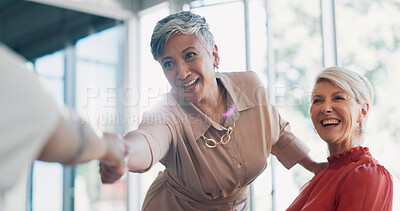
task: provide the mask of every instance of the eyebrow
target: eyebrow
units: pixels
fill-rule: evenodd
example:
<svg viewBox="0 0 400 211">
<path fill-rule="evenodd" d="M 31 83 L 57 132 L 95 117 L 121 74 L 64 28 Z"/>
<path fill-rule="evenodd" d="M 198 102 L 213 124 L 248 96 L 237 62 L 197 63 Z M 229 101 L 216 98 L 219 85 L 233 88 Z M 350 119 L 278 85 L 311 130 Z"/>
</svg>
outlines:
<svg viewBox="0 0 400 211">
<path fill-rule="evenodd" d="M 338 91 L 336 92 L 335 92 L 331 95 L 341 94 L 345 94 L 345 92 L 343 91 Z M 314 98 L 315 97 L 323 97 L 320 95 L 313 95 L 312 97 Z"/>
<path fill-rule="evenodd" d="M 192 46 L 190 46 L 188 47 L 183 50 L 182 50 L 181 54 L 183 54 L 187 51 L 191 49 L 193 49 L 197 50 L 197 48 Z M 166 59 L 172 59 L 172 57 L 168 56 L 166 57 L 165 57 L 161 59 L 161 63 L 164 63 L 162 62 Z"/>
<path fill-rule="evenodd" d="M 168 56 L 166 57 L 165 57 L 161 59 L 161 63 L 164 63 L 162 62 L 167 59 L 171 59 L 173 58 Z"/>
<path fill-rule="evenodd" d="M 193 46 L 190 46 L 188 47 L 181 52 L 181 54 L 182 54 L 191 49 L 193 49 L 197 50 L 197 48 Z"/>
</svg>

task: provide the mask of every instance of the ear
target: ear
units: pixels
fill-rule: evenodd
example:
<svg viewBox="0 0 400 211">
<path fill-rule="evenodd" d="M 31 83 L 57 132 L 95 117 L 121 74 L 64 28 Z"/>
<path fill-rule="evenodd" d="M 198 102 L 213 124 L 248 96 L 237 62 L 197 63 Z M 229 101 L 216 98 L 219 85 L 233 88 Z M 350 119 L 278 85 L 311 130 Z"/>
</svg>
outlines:
<svg viewBox="0 0 400 211">
<path fill-rule="evenodd" d="M 214 45 L 212 55 L 214 58 L 213 66 L 218 68 L 219 66 L 219 61 L 220 57 L 219 56 L 218 49 L 217 45 Z"/>
<path fill-rule="evenodd" d="M 360 110 L 361 108 L 359 120 L 358 122 L 361 122 L 363 118 L 364 119 L 367 115 L 369 110 L 369 103 L 364 103 L 362 104 Z"/>
</svg>

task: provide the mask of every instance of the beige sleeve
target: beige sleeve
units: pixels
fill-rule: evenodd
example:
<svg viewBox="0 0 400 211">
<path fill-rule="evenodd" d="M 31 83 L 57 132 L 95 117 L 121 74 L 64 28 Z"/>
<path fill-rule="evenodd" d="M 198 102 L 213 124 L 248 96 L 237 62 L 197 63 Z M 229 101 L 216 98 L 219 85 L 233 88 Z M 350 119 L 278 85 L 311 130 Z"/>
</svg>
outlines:
<svg viewBox="0 0 400 211">
<path fill-rule="evenodd" d="M 271 106 L 271 110 L 274 114 L 270 116 L 275 116 L 277 121 L 276 124 L 279 124 L 279 136 L 278 140 L 272 147 L 272 152 L 285 167 L 289 169 L 302 160 L 308 155 L 309 149 L 304 142 L 299 139 L 291 132 L 289 123 L 281 118 L 278 112 L 275 108 Z"/>
<path fill-rule="evenodd" d="M 136 172 L 144 172 L 150 169 L 154 165 L 162 159 L 167 153 L 170 147 L 172 140 L 172 133 L 170 129 L 171 122 L 166 114 L 161 112 L 155 113 L 146 113 L 137 131 L 143 135 L 148 143 L 150 148 L 152 159 L 151 165 L 145 170 L 141 171 L 133 171 Z"/>
</svg>

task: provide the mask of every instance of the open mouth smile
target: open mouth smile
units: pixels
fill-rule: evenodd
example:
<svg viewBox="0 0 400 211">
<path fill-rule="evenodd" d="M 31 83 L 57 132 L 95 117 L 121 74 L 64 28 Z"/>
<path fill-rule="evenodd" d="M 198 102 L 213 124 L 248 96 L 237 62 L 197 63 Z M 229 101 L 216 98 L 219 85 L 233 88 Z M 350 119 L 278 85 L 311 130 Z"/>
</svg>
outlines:
<svg viewBox="0 0 400 211">
<path fill-rule="evenodd" d="M 333 126 L 339 125 L 338 124 L 342 121 L 335 119 L 328 119 L 326 120 L 322 120 L 321 123 L 324 127 Z"/>
<path fill-rule="evenodd" d="M 193 90 L 197 84 L 199 80 L 199 78 L 198 78 L 196 79 L 195 79 L 191 81 L 187 82 L 189 83 L 184 84 L 181 86 L 184 90 L 185 92 L 189 92 L 193 91 Z"/>
</svg>

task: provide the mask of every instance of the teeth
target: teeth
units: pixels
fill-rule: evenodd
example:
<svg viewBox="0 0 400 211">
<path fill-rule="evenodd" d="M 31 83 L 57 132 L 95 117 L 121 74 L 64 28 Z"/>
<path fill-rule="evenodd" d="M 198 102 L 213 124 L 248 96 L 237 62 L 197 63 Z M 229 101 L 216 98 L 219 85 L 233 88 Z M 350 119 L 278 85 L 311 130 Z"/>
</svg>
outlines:
<svg viewBox="0 0 400 211">
<path fill-rule="evenodd" d="M 340 121 L 335 119 L 330 119 L 328 120 L 323 120 L 322 123 L 324 126 L 330 124 L 328 125 L 333 124 L 337 125 Z"/>
<path fill-rule="evenodd" d="M 195 83 L 196 81 L 196 79 L 193 80 L 183 85 L 185 87 L 187 87 Z"/>
</svg>

